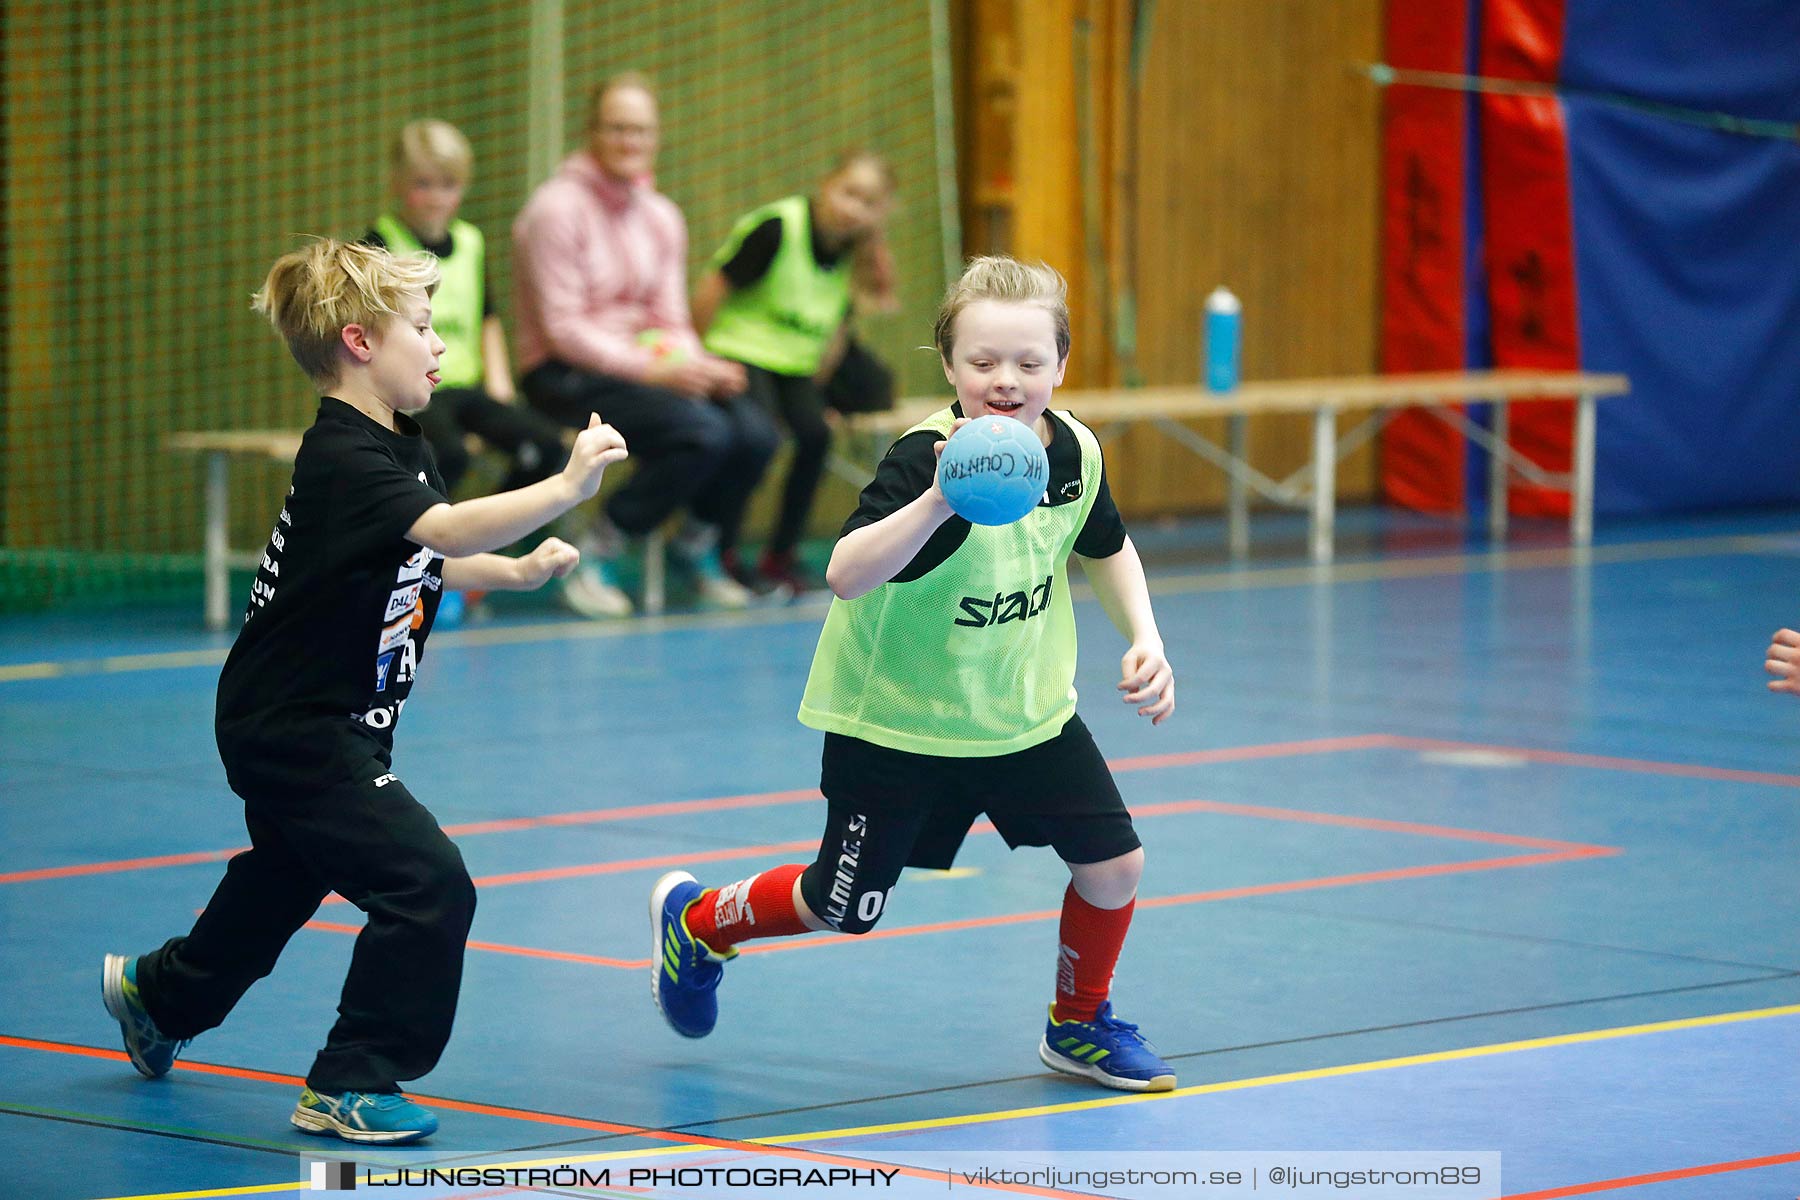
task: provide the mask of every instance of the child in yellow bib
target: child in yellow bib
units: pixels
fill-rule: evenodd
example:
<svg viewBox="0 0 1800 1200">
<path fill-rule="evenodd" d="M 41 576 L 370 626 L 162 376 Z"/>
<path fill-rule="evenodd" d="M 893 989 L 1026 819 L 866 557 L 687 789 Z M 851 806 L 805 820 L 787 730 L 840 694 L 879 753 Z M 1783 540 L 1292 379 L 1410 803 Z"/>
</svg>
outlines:
<svg viewBox="0 0 1800 1200">
<path fill-rule="evenodd" d="M 826 461 L 832 431 L 826 416 L 828 382 L 843 361 L 858 265 L 878 250 L 895 187 L 893 172 L 883 157 L 856 149 L 844 154 L 811 195 L 793 195 L 759 207 L 739 220 L 695 288 L 692 313 L 709 352 L 744 364 L 749 392 L 786 426 L 794 442 L 775 525 L 756 565 L 739 560 L 735 528 L 722 530 L 721 549 L 728 571 L 754 590 L 805 592 L 822 585 L 799 564 L 796 549 L 804 533 Z"/>
<path fill-rule="evenodd" d="M 703 889 L 686 871 L 666 874 L 651 892 L 653 996 L 670 1025 L 687 1037 L 705 1036 L 714 1027 L 721 967 L 742 940 L 820 930 L 865 934 L 879 921 L 903 866 L 948 868 L 973 821 L 984 812 L 1009 845 L 1052 845 L 1072 873 L 1062 905 L 1054 1003 L 1038 1049 L 1045 1066 L 1126 1091 L 1173 1089 L 1176 1076 L 1132 1025 L 1112 1015 L 1109 993 L 1142 873 L 1143 850 L 1110 772 L 1074 707 L 1075 629 L 1066 573 L 1068 556 L 1078 556 L 1105 611 L 1128 643 L 1118 688 L 1139 713 L 1158 725 L 1174 711 L 1174 686 L 1140 562 L 1108 489 L 1098 440 L 1073 415 L 1048 409 L 1066 368 L 1070 337 L 1064 282 L 1048 267 L 998 257 L 976 259 L 945 297 L 935 337 L 956 401 L 895 441 L 845 527 L 826 572 L 835 595 L 802 701 L 800 720 L 825 732 L 821 787 L 829 806 L 825 830 L 815 862 L 778 867 L 720 889 Z M 946 436 L 965 419 L 997 415 L 1027 423 L 1046 445 L 1050 484 L 1037 508 L 1010 526 L 978 527 L 952 514 L 936 478 Z"/>
</svg>

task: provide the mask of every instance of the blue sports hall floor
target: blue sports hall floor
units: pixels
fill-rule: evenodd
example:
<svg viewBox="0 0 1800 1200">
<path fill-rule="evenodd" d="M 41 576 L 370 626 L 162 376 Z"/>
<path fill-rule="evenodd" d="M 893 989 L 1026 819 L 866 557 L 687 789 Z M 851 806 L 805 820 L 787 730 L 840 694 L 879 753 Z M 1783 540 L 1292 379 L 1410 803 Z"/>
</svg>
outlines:
<svg viewBox="0 0 1800 1200">
<path fill-rule="evenodd" d="M 1602 523 L 1593 548 L 1575 552 L 1559 527 L 1527 525 L 1502 549 L 1440 522 L 1353 513 L 1334 568 L 1304 566 L 1300 525 L 1259 518 L 1257 556 L 1242 566 L 1222 559 L 1216 522 L 1138 529 L 1180 690 L 1177 716 L 1153 729 L 1114 699 L 1120 639 L 1079 591 L 1082 711 L 1114 766 L 1147 847 L 1147 875 L 1113 995 L 1180 1071 L 1174 1093 L 1129 1097 L 1044 1071 L 1034 1053 L 1054 975 L 1056 911 L 1066 874 L 1049 851 L 1008 852 L 991 832 L 972 836 L 954 872 L 907 874 L 875 935 L 754 944 L 727 969 L 718 1031 L 692 1043 L 663 1027 L 648 997 L 646 890 L 671 865 L 717 882 L 809 856 L 820 826 L 816 735 L 793 717 L 824 606 L 584 624 L 541 602 L 500 606 L 490 620 L 435 634 L 400 734 L 395 769 L 457 839 L 482 890 L 455 1036 L 440 1066 L 413 1087 L 441 1116 L 441 1132 L 382 1166 L 583 1163 L 609 1182 L 545 1185 L 544 1195 L 878 1195 L 869 1188 L 689 1186 L 673 1167 L 899 1168 L 914 1185 L 950 1191 L 942 1160 L 1248 1162 L 1258 1170 L 1308 1155 L 1442 1152 L 1500 1166 L 1467 1196 L 1796 1197 L 1800 1183 L 1800 700 L 1766 693 L 1760 662 L 1771 631 L 1800 623 L 1800 512 Z M 189 924 L 245 833 L 210 739 L 213 690 L 228 638 L 200 632 L 196 606 L 0 619 L 0 1195 L 33 1199 L 264 1195 L 311 1191 L 310 1159 L 373 1160 L 353 1146 L 307 1138 L 286 1123 L 300 1080 L 332 1016 L 360 913 L 330 902 L 223 1027 L 197 1039 L 168 1079 L 138 1079 L 99 1000 L 102 954 L 145 951 Z M 999 1195 L 1246 1195 L 1240 1190 L 1112 1190 L 1050 1182 L 973 1189 Z M 1324 1187 L 1291 1195 L 1438 1195 Z M 430 1195 L 515 1194 L 479 1181 Z"/>
</svg>

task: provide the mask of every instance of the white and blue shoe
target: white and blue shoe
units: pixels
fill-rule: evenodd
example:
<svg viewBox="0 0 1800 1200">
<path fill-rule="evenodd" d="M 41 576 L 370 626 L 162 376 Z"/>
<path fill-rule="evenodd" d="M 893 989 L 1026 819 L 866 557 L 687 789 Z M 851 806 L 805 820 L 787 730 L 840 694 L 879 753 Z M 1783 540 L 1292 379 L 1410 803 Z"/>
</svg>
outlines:
<svg viewBox="0 0 1800 1200">
<path fill-rule="evenodd" d="M 108 1013 L 119 1022 L 126 1051 L 133 1065 L 144 1078 L 155 1079 L 167 1075 L 187 1041 L 169 1038 L 159 1030 L 143 1004 L 137 985 L 137 957 L 107 954 L 103 966 L 103 999 Z"/>
<path fill-rule="evenodd" d="M 306 1087 L 290 1119 L 295 1127 L 308 1134 L 337 1137 L 347 1141 L 369 1144 L 400 1144 L 420 1140 L 436 1132 L 439 1125 L 435 1115 L 398 1092 L 384 1093 L 345 1092 L 337 1094 L 321 1093 Z"/>
</svg>

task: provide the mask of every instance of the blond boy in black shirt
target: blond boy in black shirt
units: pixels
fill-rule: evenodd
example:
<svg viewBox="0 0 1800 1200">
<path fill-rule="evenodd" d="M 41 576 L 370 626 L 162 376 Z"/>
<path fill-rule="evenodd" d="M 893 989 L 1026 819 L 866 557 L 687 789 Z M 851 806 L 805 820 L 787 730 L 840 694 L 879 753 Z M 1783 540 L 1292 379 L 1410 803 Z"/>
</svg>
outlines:
<svg viewBox="0 0 1800 1200">
<path fill-rule="evenodd" d="M 322 396 L 318 414 L 295 459 L 293 479 L 258 570 L 245 620 L 221 675 L 214 729 L 230 785 L 243 800 L 252 847 L 235 857 L 191 933 L 141 957 L 106 955 L 102 993 L 137 1070 L 151 1079 L 167 1073 L 186 1041 L 221 1022 L 252 983 L 269 973 L 285 944 L 333 890 L 368 914 L 345 984 L 338 1019 L 314 1061 L 291 1122 L 304 1131 L 367 1143 L 408 1143 L 436 1131 L 436 1117 L 404 1096 L 399 1085 L 432 1069 L 450 1035 L 476 893 L 458 851 L 391 769 L 392 741 L 444 588 L 531 590 L 575 567 L 577 550 L 553 537 L 518 559 L 492 554 L 595 494 L 605 467 L 626 457 L 624 439 L 594 415 L 561 472 L 527 487 L 451 505 L 414 414 L 429 405 L 443 343 L 431 329 L 431 298 L 439 273 L 431 257 L 398 257 L 380 248 L 320 239 L 277 260 L 256 300 Z"/>
</svg>

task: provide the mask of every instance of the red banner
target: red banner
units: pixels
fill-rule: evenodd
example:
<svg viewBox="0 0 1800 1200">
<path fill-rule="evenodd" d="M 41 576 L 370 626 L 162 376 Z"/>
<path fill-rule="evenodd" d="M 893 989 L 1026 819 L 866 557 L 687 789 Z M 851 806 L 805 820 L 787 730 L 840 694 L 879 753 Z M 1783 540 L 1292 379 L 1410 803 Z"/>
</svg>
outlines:
<svg viewBox="0 0 1800 1200">
<path fill-rule="evenodd" d="M 1383 372 L 1455 371 L 1465 365 L 1465 212 L 1466 98 L 1461 92 L 1399 85 L 1384 90 L 1381 361 Z M 1381 478 L 1387 500 L 1425 512 L 1457 512 L 1464 506 L 1466 452 L 1461 435 L 1423 411 L 1399 412 L 1383 432 Z M 1388 0 L 1385 60 L 1396 68 L 1464 72 L 1467 52 L 1467 14 L 1463 4 L 1434 0 Z"/>
<path fill-rule="evenodd" d="M 1561 103 L 1555 96 L 1484 95 L 1480 99 L 1482 177 L 1492 353 L 1496 367 L 1578 369 L 1579 350 L 1567 135 Z M 1481 71 L 1487 76 L 1555 83 L 1563 51 L 1564 0 L 1485 0 L 1482 16 Z M 1573 405 L 1549 403 L 1517 406 L 1510 418 L 1511 444 L 1518 453 L 1548 472 L 1567 472 L 1571 465 Z M 1525 516 L 1568 516 L 1567 493 L 1516 481 L 1511 491 L 1510 511 Z"/>
</svg>

